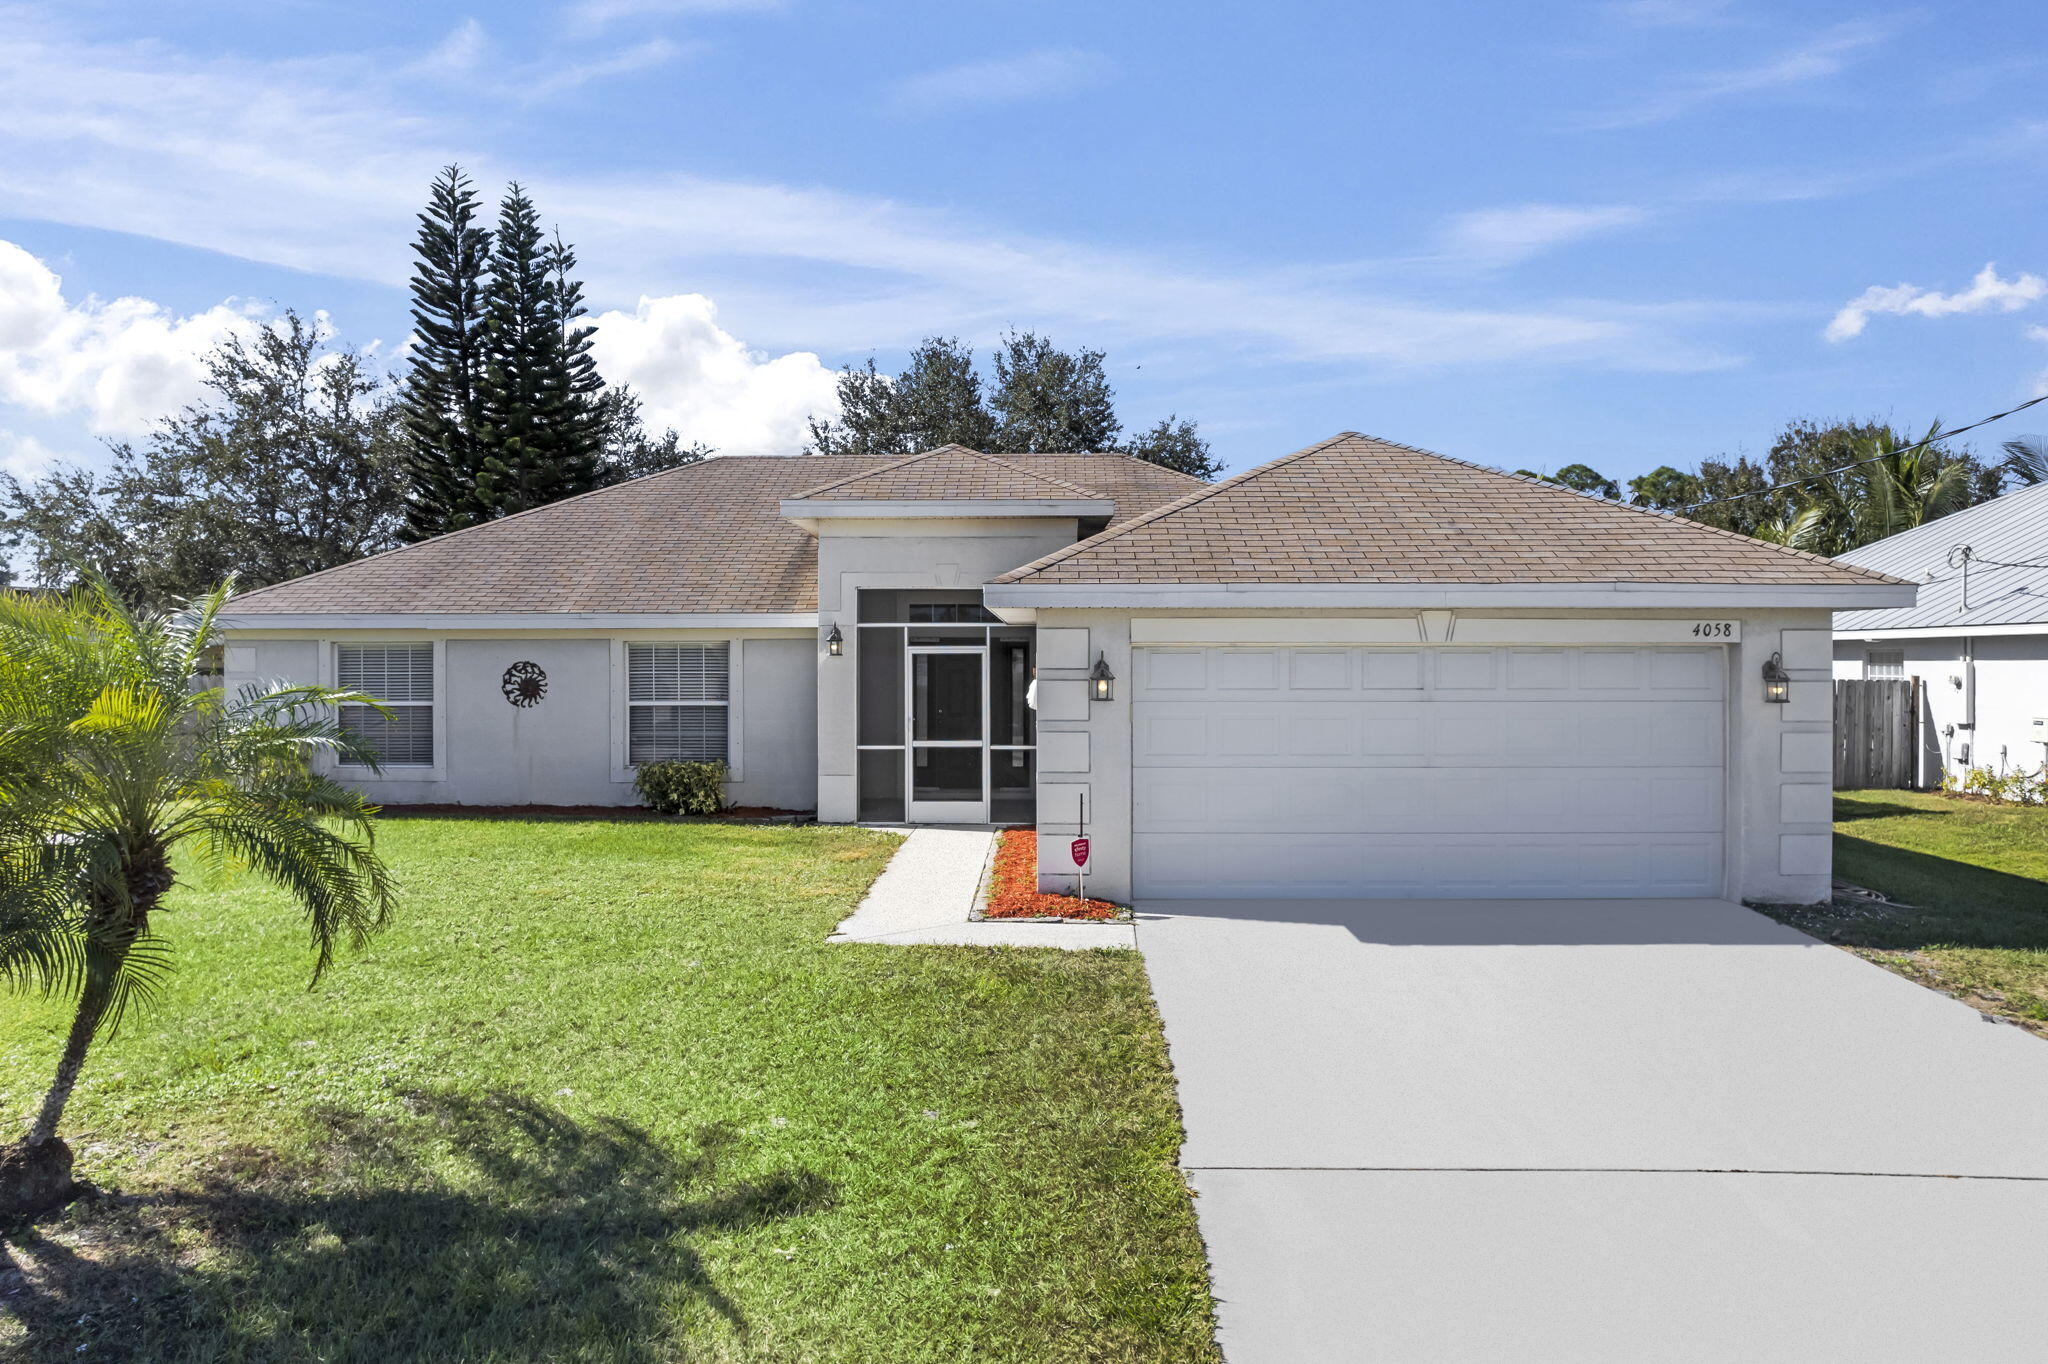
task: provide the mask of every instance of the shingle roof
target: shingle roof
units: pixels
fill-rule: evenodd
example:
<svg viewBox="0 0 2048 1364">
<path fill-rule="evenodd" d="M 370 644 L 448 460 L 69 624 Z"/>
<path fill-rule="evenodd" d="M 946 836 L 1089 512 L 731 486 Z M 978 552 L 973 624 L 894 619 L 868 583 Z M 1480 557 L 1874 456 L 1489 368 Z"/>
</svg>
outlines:
<svg viewBox="0 0 2048 1364">
<path fill-rule="evenodd" d="M 2016 491 L 1849 552 L 1841 561 L 1923 583 L 1914 606 L 1837 612 L 1834 626 L 1841 631 L 2041 624 L 2048 628 L 2048 483 Z M 1949 563 L 1951 551 L 1967 544 L 1975 555 L 1969 573 L 1969 609 L 1963 609 L 1963 576 L 1959 566 Z"/>
<path fill-rule="evenodd" d="M 816 540 L 778 513 L 782 499 L 904 461 L 871 456 L 717 457 L 237 596 L 234 616 L 337 613 L 802 613 L 816 611 Z M 1034 476 L 1094 488 L 1117 502 L 1119 515 L 1138 515 L 1201 485 L 1197 480 L 1119 454 L 1006 455 L 1002 461 Z"/>
<path fill-rule="evenodd" d="M 1004 575 L 996 582 L 1042 584 L 1147 583 L 1530 583 L 1664 582 L 1710 584 L 1867 584 L 1897 580 L 1753 539 L 1349 431 L 1187 496 Z"/>
<path fill-rule="evenodd" d="M 1105 495 L 1042 472 L 1028 470 L 1009 460 L 955 445 L 948 445 L 808 489 L 796 498 L 841 501 L 942 499 L 947 500 L 1105 500 Z"/>
</svg>

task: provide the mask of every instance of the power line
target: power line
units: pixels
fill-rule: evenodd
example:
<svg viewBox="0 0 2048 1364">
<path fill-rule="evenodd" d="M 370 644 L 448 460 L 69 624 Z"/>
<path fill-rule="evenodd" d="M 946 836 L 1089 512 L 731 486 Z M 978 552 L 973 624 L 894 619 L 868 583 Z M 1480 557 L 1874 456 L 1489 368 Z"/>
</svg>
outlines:
<svg viewBox="0 0 2048 1364">
<path fill-rule="evenodd" d="M 2048 393 L 2028 400 L 2010 409 L 1872 458 L 1857 461 L 1776 485 L 1698 502 L 1676 509 L 1679 514 L 1685 514 L 1701 508 L 1806 486 L 1858 467 L 1879 462 L 1945 441 L 1963 433 L 1998 421 L 2048 400 Z"/>
</svg>

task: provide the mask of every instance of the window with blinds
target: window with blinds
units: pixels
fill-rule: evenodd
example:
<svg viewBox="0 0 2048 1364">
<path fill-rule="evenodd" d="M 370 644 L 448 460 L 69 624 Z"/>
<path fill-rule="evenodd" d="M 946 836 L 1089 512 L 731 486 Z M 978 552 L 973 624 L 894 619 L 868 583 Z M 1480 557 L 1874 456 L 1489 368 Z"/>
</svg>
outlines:
<svg viewBox="0 0 2048 1364">
<path fill-rule="evenodd" d="M 424 644 L 366 646 L 337 645 L 336 683 L 341 689 L 360 692 L 385 704 L 388 715 L 366 705 L 340 706 L 339 725 L 377 754 L 379 767 L 432 766 L 435 760 L 433 732 L 434 690 L 433 645 Z M 343 758 L 343 765 L 360 765 Z"/>
<path fill-rule="evenodd" d="M 1867 652 L 1864 673 L 1865 678 L 1905 678 L 1905 655 L 1903 649 L 1872 649 Z"/>
<path fill-rule="evenodd" d="M 628 764 L 634 766 L 661 761 L 726 761 L 728 757 L 729 676 L 729 644 L 708 645 L 664 644 L 628 644 Z"/>
</svg>

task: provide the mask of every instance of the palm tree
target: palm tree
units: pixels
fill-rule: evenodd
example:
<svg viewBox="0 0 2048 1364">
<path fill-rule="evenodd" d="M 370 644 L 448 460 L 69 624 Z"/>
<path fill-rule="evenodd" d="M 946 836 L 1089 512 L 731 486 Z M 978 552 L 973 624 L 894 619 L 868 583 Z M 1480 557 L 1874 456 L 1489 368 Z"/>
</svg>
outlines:
<svg viewBox="0 0 2048 1364">
<path fill-rule="evenodd" d="M 1762 522 L 1750 532 L 1753 537 L 1769 542 L 1813 553 L 1827 553 L 1830 533 L 1828 508 L 1820 502 L 1811 502 L 1777 520 Z"/>
<path fill-rule="evenodd" d="M 2002 468 L 2021 483 L 2031 486 L 2048 481 L 2048 438 L 2033 434 L 2004 442 L 2003 448 L 2007 456 Z"/>
<path fill-rule="evenodd" d="M 133 612 L 97 579 L 63 597 L 0 592 L 0 985 L 75 998 L 76 1010 L 52 1083 L 21 1144 L 5 1154 L 0 1203 L 25 1198 L 23 1181 L 40 1182 L 44 1207 L 69 1192 L 70 1153 L 55 1134 L 90 1048 L 150 995 L 171 965 L 167 943 L 152 931 L 152 919 L 178 875 L 172 855 L 184 848 L 207 864 L 250 866 L 289 891 L 309 920 L 317 981 L 341 940 L 357 943 L 384 921 L 394 903 L 390 879 L 374 849 L 370 807 L 359 794 L 314 771 L 308 759 L 322 749 L 374 768 L 374 757 L 338 728 L 333 719 L 339 704 L 379 705 L 371 698 L 314 686 L 249 686 L 233 697 L 193 683 L 232 586 L 226 583 L 178 614 Z"/>
<path fill-rule="evenodd" d="M 1852 447 L 1861 466 L 1846 471 L 1842 481 L 1843 522 L 1840 527 L 1840 541 L 1830 552 L 1839 553 L 1909 530 L 1969 505 L 1973 493 L 1970 463 L 1939 449 L 1940 426 L 1937 420 L 1919 441 L 1906 440 L 1887 426 L 1859 438 Z"/>
</svg>

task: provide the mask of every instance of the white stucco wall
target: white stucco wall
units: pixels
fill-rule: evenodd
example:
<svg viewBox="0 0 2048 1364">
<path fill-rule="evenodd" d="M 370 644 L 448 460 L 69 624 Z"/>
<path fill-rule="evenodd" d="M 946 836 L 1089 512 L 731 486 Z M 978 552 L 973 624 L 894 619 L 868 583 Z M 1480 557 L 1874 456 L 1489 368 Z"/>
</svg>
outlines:
<svg viewBox="0 0 2048 1364">
<path fill-rule="evenodd" d="M 2048 758 L 2048 726 L 2035 726 L 2036 717 L 2048 717 L 2048 632 L 2032 635 L 1958 636 L 1912 639 L 1837 640 L 1834 647 L 1835 677 L 1860 678 L 1870 650 L 1898 650 L 1904 654 L 1904 672 L 1924 680 L 1922 783 L 1936 785 L 1943 769 L 1959 772 L 1964 765 L 1987 766 L 1995 770 L 2038 769 Z M 1974 682 L 1975 714 L 1972 728 L 1971 687 Z"/>
<path fill-rule="evenodd" d="M 1734 898 L 1774 903 L 1812 903 L 1828 896 L 1831 871 L 1831 616 L 1825 609 L 1698 613 L 1742 622 L 1742 641 L 1729 647 L 1729 771 L 1724 893 Z M 1291 612 L 1043 609 L 1038 612 L 1040 685 L 1039 740 L 1042 754 L 1066 753 L 1065 763 L 1041 762 L 1038 793 L 1041 884 L 1045 890 L 1073 892 L 1074 870 L 1068 851 L 1081 796 L 1086 795 L 1090 841 L 1089 893 L 1127 901 L 1131 895 L 1132 749 L 1128 682 L 1133 676 L 1130 623 L 1135 615 L 1415 617 L 1415 611 L 1313 611 Z M 1670 619 L 1671 612 L 1459 611 L 1456 619 L 1578 618 Z M 1771 653 L 1780 653 L 1793 678 L 1789 705 L 1764 702 L 1760 670 Z M 1115 701 L 1089 702 L 1084 675 L 1100 652 L 1121 682 Z M 1060 630 L 1086 633 L 1056 638 Z"/>
<path fill-rule="evenodd" d="M 818 818 L 825 822 L 854 822 L 858 812 L 856 764 L 858 650 L 857 595 L 860 590 L 945 589 L 974 591 L 994 577 L 1076 541 L 1079 523 L 1070 518 L 896 519 L 837 518 L 819 522 L 819 627 L 816 645 L 816 758 Z M 831 658 L 821 642 L 836 623 L 845 640 L 843 656 Z"/>
<path fill-rule="evenodd" d="M 390 768 L 375 776 L 339 767 L 335 772 L 380 802 L 402 804 L 525 805 L 636 805 L 639 800 L 620 762 L 623 690 L 619 641 L 731 642 L 733 653 L 731 736 L 736 777 L 726 790 L 734 803 L 808 811 L 816 803 L 813 636 L 809 631 L 534 632 L 517 635 L 413 631 L 288 633 L 243 630 L 227 634 L 226 681 L 231 688 L 262 679 L 331 684 L 336 643 L 436 643 L 439 649 L 437 763 L 432 770 Z M 548 695 L 532 708 L 513 707 L 499 691 L 504 669 L 518 660 L 534 662 L 547 673 Z"/>
</svg>

